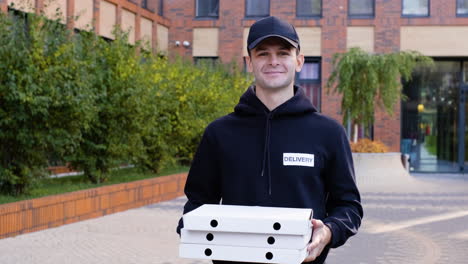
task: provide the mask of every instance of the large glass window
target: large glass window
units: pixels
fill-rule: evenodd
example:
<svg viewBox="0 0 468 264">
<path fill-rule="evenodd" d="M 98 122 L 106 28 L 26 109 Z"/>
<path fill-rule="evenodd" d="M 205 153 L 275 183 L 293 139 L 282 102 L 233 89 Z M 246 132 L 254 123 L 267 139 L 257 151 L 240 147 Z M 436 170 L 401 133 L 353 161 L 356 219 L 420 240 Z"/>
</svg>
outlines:
<svg viewBox="0 0 468 264">
<path fill-rule="evenodd" d="M 196 16 L 199 17 L 218 17 L 219 13 L 219 0 L 196 0 Z"/>
<path fill-rule="evenodd" d="M 322 0 L 297 0 L 296 5 L 296 14 L 299 18 L 300 17 L 321 16 L 321 5 Z"/>
<path fill-rule="evenodd" d="M 270 12 L 269 10 L 270 8 L 270 1 L 268 0 L 246 0 L 246 16 L 249 17 L 260 17 L 269 16 Z"/>
<path fill-rule="evenodd" d="M 468 0 L 457 0 L 457 15 L 464 15 L 468 16 Z"/>
<path fill-rule="evenodd" d="M 465 135 L 461 137 L 464 138 L 464 146 L 463 144 L 464 152 L 464 159 L 460 157 L 459 156 L 460 160 L 464 160 L 464 168 L 464 172 L 468 171 L 468 61 L 464 61 L 463 68 L 463 84 L 462 86 L 463 92 L 462 94 L 464 103 L 464 107 L 463 108 L 463 103 L 459 106 L 463 109 L 465 116 L 463 125 L 465 130 L 461 132 Z"/>
<path fill-rule="evenodd" d="M 466 106 L 461 99 L 463 86 L 460 78 L 466 62 L 454 60 L 447 60 L 443 61 L 436 61 L 435 67 L 425 67 L 419 68 L 413 72 L 411 81 L 404 84 L 403 92 L 408 98 L 402 102 L 402 131 L 401 152 L 410 155 L 410 169 L 414 171 L 427 172 L 459 172 L 463 162 L 459 149 L 463 146 L 462 141 L 466 142 L 468 129 L 464 123 L 467 118 Z"/>
<path fill-rule="evenodd" d="M 314 106 L 320 109 L 321 105 L 321 99 L 320 101 L 321 95 L 321 63 L 320 58 L 316 57 L 306 57 L 305 62 L 300 72 L 296 76 L 296 84 L 302 87 Z"/>
<path fill-rule="evenodd" d="M 402 15 L 405 16 L 429 16 L 429 0 L 403 0 L 402 5 Z"/>
<path fill-rule="evenodd" d="M 349 16 L 354 17 L 373 17 L 374 15 L 374 7 L 375 1 L 373 0 L 349 0 L 349 3 L 348 8 Z"/>
</svg>

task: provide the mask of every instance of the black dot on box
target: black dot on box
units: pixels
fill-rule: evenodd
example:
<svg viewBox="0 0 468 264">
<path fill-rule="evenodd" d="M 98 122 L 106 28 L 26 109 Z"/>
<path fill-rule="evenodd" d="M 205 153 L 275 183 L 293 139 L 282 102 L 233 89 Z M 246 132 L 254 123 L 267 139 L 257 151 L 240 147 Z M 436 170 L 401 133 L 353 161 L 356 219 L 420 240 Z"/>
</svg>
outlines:
<svg viewBox="0 0 468 264">
<path fill-rule="evenodd" d="M 273 259 L 273 254 L 271 252 L 267 252 L 265 257 L 266 257 L 267 260 L 269 260 Z"/>
<path fill-rule="evenodd" d="M 206 256 L 211 256 L 212 254 L 212 250 L 208 248 L 204 250 L 206 251 L 204 252 Z"/>
<path fill-rule="evenodd" d="M 217 227 L 218 225 L 218 224 L 217 220 L 212 220 L 210 223 L 211 226 L 213 227 Z"/>
<path fill-rule="evenodd" d="M 269 236 L 267 240 L 268 244 L 273 245 L 275 242 L 275 238 L 270 236 L 270 238 Z"/>
<path fill-rule="evenodd" d="M 206 238 L 208 241 L 212 241 L 214 239 L 214 235 L 212 233 L 208 233 L 206 236 Z"/>
<path fill-rule="evenodd" d="M 277 222 L 276 223 L 275 222 L 273 226 L 274 230 L 280 230 L 281 228 L 281 224 Z"/>
</svg>

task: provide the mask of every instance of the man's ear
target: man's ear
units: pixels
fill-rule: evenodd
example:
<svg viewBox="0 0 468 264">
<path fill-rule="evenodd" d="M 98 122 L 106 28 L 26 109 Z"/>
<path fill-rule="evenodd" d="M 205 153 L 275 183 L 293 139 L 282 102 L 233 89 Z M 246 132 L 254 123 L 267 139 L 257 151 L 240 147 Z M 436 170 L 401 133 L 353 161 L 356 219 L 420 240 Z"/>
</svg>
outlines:
<svg viewBox="0 0 468 264">
<path fill-rule="evenodd" d="M 301 52 L 296 58 L 297 62 L 296 68 L 296 72 L 300 72 L 304 64 L 304 60 L 305 60 L 304 56 Z"/>
<path fill-rule="evenodd" d="M 252 61 L 251 63 L 251 58 L 250 56 L 246 56 L 245 59 L 245 60 L 247 67 L 248 72 L 253 72 Z"/>
</svg>

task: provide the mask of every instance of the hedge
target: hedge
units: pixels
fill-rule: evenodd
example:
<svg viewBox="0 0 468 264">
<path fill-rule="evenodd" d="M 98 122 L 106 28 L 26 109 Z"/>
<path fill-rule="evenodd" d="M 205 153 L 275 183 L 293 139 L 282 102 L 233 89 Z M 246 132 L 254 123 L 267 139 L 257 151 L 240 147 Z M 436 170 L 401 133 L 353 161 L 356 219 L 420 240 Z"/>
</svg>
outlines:
<svg viewBox="0 0 468 264">
<path fill-rule="evenodd" d="M 0 13 L 0 192 L 14 194 L 26 193 L 36 180 L 47 175 L 46 168 L 54 161 L 71 164 L 75 169 L 84 171 L 84 175 L 91 181 L 97 183 L 105 181 L 109 174 L 109 170 L 123 163 L 132 163 L 142 169 L 156 171 L 175 162 L 186 164 L 190 162 L 206 125 L 218 117 L 231 112 L 239 97 L 252 80 L 233 65 L 195 65 L 180 58 L 170 62 L 164 57 L 145 52 L 140 42 L 129 46 L 126 33 L 115 29 L 115 41 L 106 41 L 92 32 L 71 32 L 59 21 L 51 21 L 40 15 L 9 12 L 8 14 Z"/>
</svg>

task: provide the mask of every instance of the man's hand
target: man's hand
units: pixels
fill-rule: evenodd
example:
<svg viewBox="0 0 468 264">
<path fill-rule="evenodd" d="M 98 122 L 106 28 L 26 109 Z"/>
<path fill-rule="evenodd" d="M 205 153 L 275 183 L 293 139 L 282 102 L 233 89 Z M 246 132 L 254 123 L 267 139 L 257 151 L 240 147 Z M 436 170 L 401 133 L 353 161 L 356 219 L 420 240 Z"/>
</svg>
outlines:
<svg viewBox="0 0 468 264">
<path fill-rule="evenodd" d="M 312 219 L 313 230 L 312 241 L 307 247 L 309 254 L 304 261 L 305 262 L 309 262 L 315 260 L 321 253 L 327 244 L 330 242 L 332 234 L 331 231 L 328 226 L 327 226 L 320 220 Z"/>
</svg>

